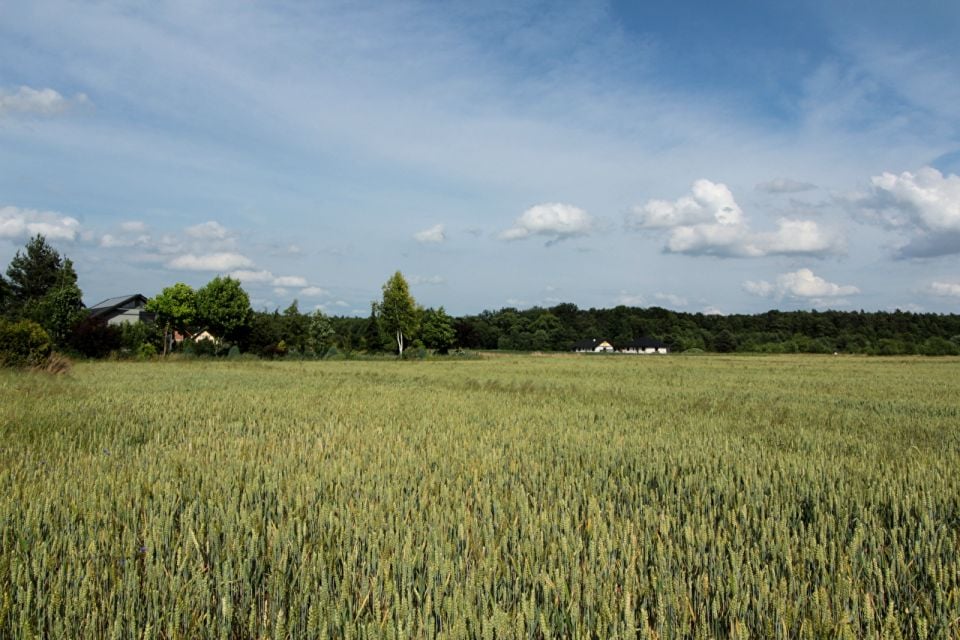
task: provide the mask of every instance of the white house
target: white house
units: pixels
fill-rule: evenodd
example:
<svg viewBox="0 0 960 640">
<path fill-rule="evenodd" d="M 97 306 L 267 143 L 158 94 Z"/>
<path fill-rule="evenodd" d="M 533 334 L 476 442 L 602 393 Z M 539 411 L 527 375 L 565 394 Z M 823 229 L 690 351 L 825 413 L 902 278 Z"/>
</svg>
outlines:
<svg viewBox="0 0 960 640">
<path fill-rule="evenodd" d="M 107 324 L 116 326 L 126 323 L 151 322 L 155 321 L 155 313 L 144 311 L 148 300 L 143 294 L 133 294 L 104 300 L 88 308 L 89 317 L 103 321 Z"/>
</svg>

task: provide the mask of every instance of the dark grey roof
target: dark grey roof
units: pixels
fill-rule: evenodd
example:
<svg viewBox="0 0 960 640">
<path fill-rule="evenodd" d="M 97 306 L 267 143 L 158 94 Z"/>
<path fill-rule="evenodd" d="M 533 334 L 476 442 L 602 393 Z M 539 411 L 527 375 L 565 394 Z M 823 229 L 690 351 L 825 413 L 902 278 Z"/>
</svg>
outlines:
<svg viewBox="0 0 960 640">
<path fill-rule="evenodd" d="M 641 337 L 631 341 L 617 345 L 617 349 L 659 349 L 666 348 L 669 346 L 662 342 L 649 337 Z"/>
<path fill-rule="evenodd" d="M 106 299 L 88 308 L 91 316 L 98 316 L 115 310 L 139 308 L 147 303 L 148 299 L 140 293 Z"/>
<path fill-rule="evenodd" d="M 572 346 L 572 350 L 583 350 L 587 349 L 591 350 L 595 349 L 597 345 L 601 344 L 603 342 L 609 342 L 602 339 L 585 339 L 574 343 Z"/>
</svg>

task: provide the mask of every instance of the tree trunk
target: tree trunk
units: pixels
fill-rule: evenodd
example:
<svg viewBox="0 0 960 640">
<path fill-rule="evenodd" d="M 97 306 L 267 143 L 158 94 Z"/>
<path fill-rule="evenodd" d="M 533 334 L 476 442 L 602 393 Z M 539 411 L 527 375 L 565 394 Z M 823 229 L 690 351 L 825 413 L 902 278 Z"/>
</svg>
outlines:
<svg viewBox="0 0 960 640">
<path fill-rule="evenodd" d="M 168 353 L 170 324 L 169 326 L 169 322 L 165 327 L 164 334 L 163 354 L 164 358 Z"/>
<path fill-rule="evenodd" d="M 403 336 L 402 331 L 398 330 L 396 336 L 398 344 L 399 351 L 399 355 L 402 359 L 403 353 Z"/>
</svg>

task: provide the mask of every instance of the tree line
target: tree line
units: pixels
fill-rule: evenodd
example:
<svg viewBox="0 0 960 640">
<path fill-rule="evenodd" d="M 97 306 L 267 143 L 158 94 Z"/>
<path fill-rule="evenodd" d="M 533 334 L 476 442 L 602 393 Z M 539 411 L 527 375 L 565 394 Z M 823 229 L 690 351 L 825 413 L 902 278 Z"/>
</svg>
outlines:
<svg viewBox="0 0 960 640">
<path fill-rule="evenodd" d="M 0 282 L 0 351 L 11 351 L 11 345 L 30 355 L 6 358 L 19 364 L 55 350 L 76 356 L 101 357 L 115 354 L 148 358 L 175 350 L 202 355 L 235 355 L 244 353 L 267 358 L 303 358 L 336 357 L 357 353 L 444 354 L 454 350 L 568 351 L 579 339 L 598 338 L 621 344 L 645 336 L 665 342 L 673 352 L 855 353 L 881 355 L 960 355 L 960 315 L 909 312 L 771 311 L 759 314 L 710 315 L 673 311 L 658 307 L 643 308 L 620 306 L 609 309 L 581 309 L 571 303 L 526 309 L 506 308 L 453 318 L 442 308 L 424 308 L 416 302 L 403 275 L 398 271 L 383 284 L 381 299 L 372 302 L 369 317 L 330 316 L 319 310 L 304 313 L 295 299 L 285 310 L 252 310 L 247 293 L 237 279 L 218 276 L 197 290 L 179 281 L 150 299 L 146 308 L 156 322 L 112 326 L 92 316 L 85 310 L 74 265 L 38 235 L 15 255 Z M 191 339 L 205 330 L 215 339 L 201 343 Z"/>
</svg>

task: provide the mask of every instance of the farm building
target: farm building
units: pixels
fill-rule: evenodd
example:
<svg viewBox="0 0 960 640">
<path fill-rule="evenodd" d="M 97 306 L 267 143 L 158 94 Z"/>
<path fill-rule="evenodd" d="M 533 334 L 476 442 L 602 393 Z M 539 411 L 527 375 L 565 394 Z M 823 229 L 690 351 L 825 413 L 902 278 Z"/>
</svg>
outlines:
<svg viewBox="0 0 960 640">
<path fill-rule="evenodd" d="M 615 350 L 612 344 L 606 340 L 590 339 L 582 340 L 574 344 L 572 350 L 578 353 L 595 353 L 612 352 Z"/>
<path fill-rule="evenodd" d="M 119 325 L 125 323 L 152 322 L 155 320 L 155 314 L 144 310 L 148 300 L 143 294 L 132 294 L 104 300 L 88 308 L 89 317 L 104 321 L 109 325 Z"/>
<path fill-rule="evenodd" d="M 617 344 L 617 350 L 620 353 L 633 354 L 664 354 L 669 353 L 669 346 L 662 342 L 648 337 L 642 337 L 625 343 Z"/>
<path fill-rule="evenodd" d="M 670 352 L 667 344 L 649 337 L 642 337 L 626 342 L 613 344 L 605 340 L 591 339 L 579 341 L 573 345 L 572 350 L 578 353 L 596 353 L 613 352 L 627 354 L 665 354 Z"/>
</svg>

